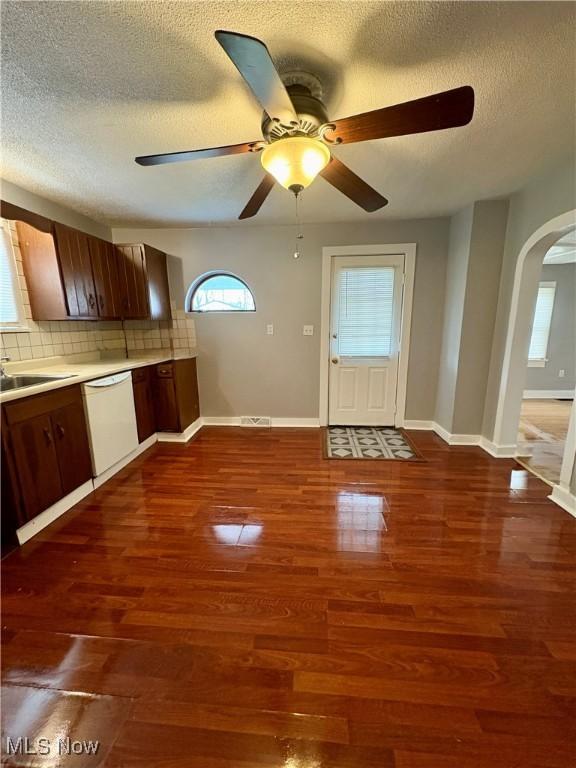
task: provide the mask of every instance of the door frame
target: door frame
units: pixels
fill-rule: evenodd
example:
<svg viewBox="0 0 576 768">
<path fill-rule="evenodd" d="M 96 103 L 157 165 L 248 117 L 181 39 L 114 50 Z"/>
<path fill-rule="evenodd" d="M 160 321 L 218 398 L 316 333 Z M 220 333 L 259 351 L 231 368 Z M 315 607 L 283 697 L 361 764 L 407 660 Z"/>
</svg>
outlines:
<svg viewBox="0 0 576 768">
<path fill-rule="evenodd" d="M 339 256 L 353 257 L 398 255 L 404 257 L 404 276 L 400 323 L 400 342 L 396 402 L 395 427 L 404 427 L 405 417 L 410 340 L 413 300 L 416 252 L 416 243 L 365 245 L 351 246 L 323 246 L 322 253 L 321 315 L 319 417 L 320 426 L 327 426 L 329 418 L 329 402 L 328 398 L 329 384 L 330 326 L 332 259 Z"/>
</svg>

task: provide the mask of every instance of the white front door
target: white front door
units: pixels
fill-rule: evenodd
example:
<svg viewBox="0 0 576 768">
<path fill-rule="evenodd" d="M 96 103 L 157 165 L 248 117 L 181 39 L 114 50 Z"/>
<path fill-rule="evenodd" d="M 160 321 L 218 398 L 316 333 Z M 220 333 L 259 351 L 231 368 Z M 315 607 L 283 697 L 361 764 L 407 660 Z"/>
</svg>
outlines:
<svg viewBox="0 0 576 768">
<path fill-rule="evenodd" d="M 330 317 L 329 414 L 329 425 L 370 425 L 393 426 L 395 422 L 403 283 L 404 255 L 380 256 L 334 257 L 332 263 Z"/>
</svg>

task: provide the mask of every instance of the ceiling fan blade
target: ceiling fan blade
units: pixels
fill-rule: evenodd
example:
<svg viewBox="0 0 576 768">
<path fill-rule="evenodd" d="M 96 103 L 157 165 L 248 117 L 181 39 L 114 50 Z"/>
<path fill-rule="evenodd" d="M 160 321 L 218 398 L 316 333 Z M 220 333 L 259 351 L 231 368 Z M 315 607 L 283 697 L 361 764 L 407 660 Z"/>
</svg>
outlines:
<svg viewBox="0 0 576 768">
<path fill-rule="evenodd" d="M 323 178 L 366 211 L 372 212 L 381 208 L 388 204 L 388 200 L 381 195 L 333 155 L 331 160 L 328 164 L 320 173 Z"/>
<path fill-rule="evenodd" d="M 331 141 L 340 139 L 341 143 L 349 143 L 433 131 L 466 125 L 471 121 L 474 111 L 474 89 L 468 85 L 419 99 L 334 121 L 335 129 L 328 134 Z"/>
<path fill-rule="evenodd" d="M 252 217 L 257 214 L 272 188 L 275 182 L 272 176 L 266 174 L 241 213 L 238 218 L 240 219 L 244 219 Z"/>
<path fill-rule="evenodd" d="M 252 91 L 259 103 L 271 118 L 279 120 L 282 124 L 288 126 L 298 123 L 298 118 L 289 95 L 276 69 L 266 45 L 256 38 L 228 31 L 219 30 L 214 33 L 216 38 L 236 67 Z"/>
<path fill-rule="evenodd" d="M 252 142 L 212 148 L 160 154 L 136 157 L 135 162 L 143 166 L 159 165 L 163 164 L 186 161 L 196 159 L 202 159 L 240 154 L 254 151 L 258 142 Z"/>
</svg>

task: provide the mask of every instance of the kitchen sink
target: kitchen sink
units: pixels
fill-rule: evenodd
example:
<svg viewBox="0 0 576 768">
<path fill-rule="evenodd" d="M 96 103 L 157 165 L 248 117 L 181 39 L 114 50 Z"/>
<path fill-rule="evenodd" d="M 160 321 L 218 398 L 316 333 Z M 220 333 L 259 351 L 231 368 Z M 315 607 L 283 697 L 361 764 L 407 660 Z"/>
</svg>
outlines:
<svg viewBox="0 0 576 768">
<path fill-rule="evenodd" d="M 0 379 L 0 391 L 9 391 L 36 385 L 42 384 L 47 382 L 70 378 L 70 375 L 52 375 L 48 376 L 44 375 L 23 375 L 5 376 Z"/>
</svg>

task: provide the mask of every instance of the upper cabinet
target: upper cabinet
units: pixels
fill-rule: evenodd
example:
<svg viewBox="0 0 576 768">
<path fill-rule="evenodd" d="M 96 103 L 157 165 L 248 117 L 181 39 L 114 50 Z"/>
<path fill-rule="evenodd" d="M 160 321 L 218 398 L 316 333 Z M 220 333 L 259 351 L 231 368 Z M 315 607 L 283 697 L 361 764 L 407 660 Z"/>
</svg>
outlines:
<svg viewBox="0 0 576 768">
<path fill-rule="evenodd" d="M 16 226 L 33 318 L 40 320 L 61 320 L 69 318 L 65 294 L 62 282 L 57 252 L 53 235 L 49 232 L 42 231 L 23 221 L 16 221 Z"/>
<path fill-rule="evenodd" d="M 89 243 L 89 236 L 84 233 L 55 222 L 54 228 L 55 238 L 61 273 L 67 300 L 68 312 L 71 317 L 85 318 L 97 318 L 99 314 L 94 281 Z"/>
<path fill-rule="evenodd" d="M 34 320 L 92 319 L 138 319 L 167 320 L 171 318 L 166 258 L 166 254 L 145 244 L 125 244 L 119 246 L 55 222 L 50 231 L 41 231 L 29 223 L 18 220 L 16 225 Z"/>
<path fill-rule="evenodd" d="M 124 317 L 129 318 L 146 318 L 154 320 L 167 320 L 171 318 L 169 289 L 167 271 L 167 259 L 166 254 L 146 244 L 122 244 L 116 246 L 120 255 L 120 278 L 124 288 Z"/>
<path fill-rule="evenodd" d="M 119 256 L 113 244 L 95 237 L 89 237 L 88 240 L 94 285 L 98 311 L 98 316 L 102 319 L 113 319 L 122 317 L 122 295 L 119 277 Z"/>
</svg>

